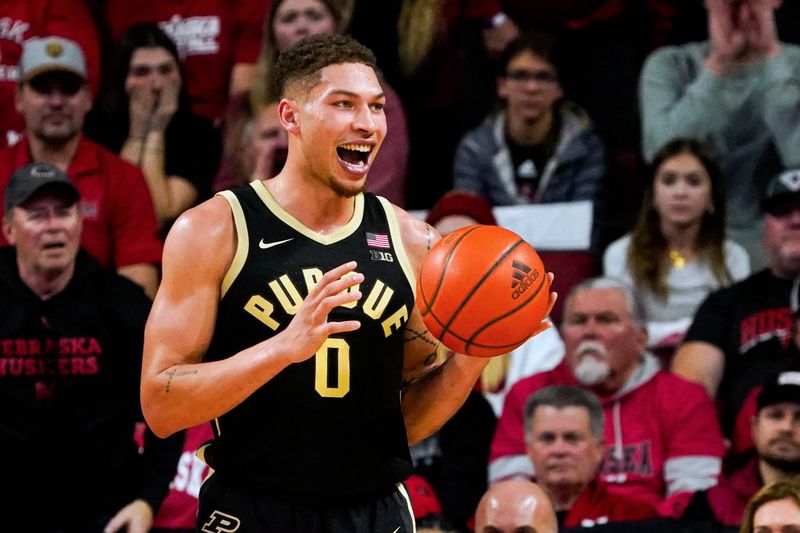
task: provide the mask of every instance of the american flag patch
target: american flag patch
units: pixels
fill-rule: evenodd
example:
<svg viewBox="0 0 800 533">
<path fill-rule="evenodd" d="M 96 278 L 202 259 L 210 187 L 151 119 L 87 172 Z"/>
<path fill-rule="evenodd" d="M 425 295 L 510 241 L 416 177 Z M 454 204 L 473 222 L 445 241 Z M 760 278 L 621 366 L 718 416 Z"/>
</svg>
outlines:
<svg viewBox="0 0 800 533">
<path fill-rule="evenodd" d="M 366 241 L 369 247 L 383 248 L 387 249 L 390 248 L 390 243 L 389 238 L 387 234 L 379 234 L 368 232 L 366 232 Z"/>
</svg>

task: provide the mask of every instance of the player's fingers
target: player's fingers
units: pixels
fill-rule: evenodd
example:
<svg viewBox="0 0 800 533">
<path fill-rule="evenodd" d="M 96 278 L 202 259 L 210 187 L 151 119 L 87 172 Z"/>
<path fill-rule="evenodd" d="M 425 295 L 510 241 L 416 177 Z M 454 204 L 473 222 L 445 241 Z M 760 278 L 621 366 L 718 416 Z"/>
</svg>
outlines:
<svg viewBox="0 0 800 533">
<path fill-rule="evenodd" d="M 359 291 L 349 291 L 347 292 L 341 292 L 321 299 L 315 308 L 312 315 L 312 320 L 317 323 L 321 323 L 327 321 L 327 318 L 331 311 L 338 306 L 345 305 L 358 300 L 362 297 L 362 293 Z"/>
<path fill-rule="evenodd" d="M 359 329 L 361 325 L 360 321 L 354 320 L 350 320 L 348 321 L 334 322 L 330 322 L 325 325 L 325 334 L 328 336 L 339 333 L 343 333 L 353 331 Z"/>
<path fill-rule="evenodd" d="M 558 297 L 557 293 L 553 291 L 554 292 L 550 292 L 548 302 L 548 308 L 547 312 L 545 316 L 549 316 L 551 313 L 553 309 Z"/>
<path fill-rule="evenodd" d="M 363 281 L 363 275 L 353 272 L 356 266 L 356 262 L 352 261 L 326 272 L 319 281 L 308 294 L 307 299 L 311 300 L 340 292 L 354 285 Z M 360 278 L 354 278 L 351 276 L 360 276 Z"/>
<path fill-rule="evenodd" d="M 308 300 L 309 306 L 313 309 L 319 308 L 326 299 L 336 296 L 352 294 L 356 285 L 360 284 L 364 279 L 363 274 L 357 273 L 351 273 L 346 275 L 341 279 L 332 282 L 325 287 L 318 294 L 309 294 Z"/>
<path fill-rule="evenodd" d="M 552 327 L 552 323 L 549 321 L 543 321 L 537 326 L 531 336 L 531 337 L 535 336 Z"/>
<path fill-rule="evenodd" d="M 323 290 L 329 285 L 339 280 L 348 273 L 353 271 L 358 264 L 354 261 L 350 261 L 332 269 L 324 273 L 318 284 L 314 289 L 319 292 Z"/>
</svg>

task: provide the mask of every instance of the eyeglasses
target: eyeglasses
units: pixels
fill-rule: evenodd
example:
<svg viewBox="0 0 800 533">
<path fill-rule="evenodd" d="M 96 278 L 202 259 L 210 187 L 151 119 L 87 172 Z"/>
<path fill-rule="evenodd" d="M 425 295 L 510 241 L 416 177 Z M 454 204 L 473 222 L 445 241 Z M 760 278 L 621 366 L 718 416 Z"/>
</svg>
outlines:
<svg viewBox="0 0 800 533">
<path fill-rule="evenodd" d="M 507 72 L 505 76 L 508 79 L 517 82 L 524 83 L 532 81 L 543 84 L 549 84 L 557 82 L 558 78 L 555 72 L 547 70 L 536 70 L 514 69 Z"/>
</svg>

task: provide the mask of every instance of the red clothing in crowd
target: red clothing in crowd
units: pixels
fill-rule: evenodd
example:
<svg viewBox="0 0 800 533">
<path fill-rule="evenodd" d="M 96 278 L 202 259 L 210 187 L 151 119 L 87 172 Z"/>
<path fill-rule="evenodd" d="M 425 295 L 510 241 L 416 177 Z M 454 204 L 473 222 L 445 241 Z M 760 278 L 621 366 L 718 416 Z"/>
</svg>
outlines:
<svg viewBox="0 0 800 533">
<path fill-rule="evenodd" d="M 763 485 L 759 474 L 757 458 L 753 458 L 745 467 L 734 472 L 729 476 L 722 479 L 718 485 L 709 489 L 706 494 L 709 506 L 712 510 L 718 522 L 728 526 L 739 526 L 742 520 L 745 508 L 751 498 Z"/>
<path fill-rule="evenodd" d="M 601 398 L 604 408 L 607 451 L 598 477 L 608 485 L 611 492 L 644 501 L 655 507 L 662 516 L 678 517 L 682 514 L 694 491 L 706 489 L 716 484 L 724 451 L 720 427 L 713 404 L 701 386 L 662 370 L 654 356 L 646 354 L 641 365 L 622 388 L 613 396 Z M 524 405 L 529 396 L 544 387 L 557 384 L 578 385 L 565 360 L 554 369 L 521 379 L 509 390 L 496 430 L 490 452 L 489 476 L 491 482 L 514 476 L 534 476 L 532 464 L 526 454 L 524 438 Z"/>
<path fill-rule="evenodd" d="M 263 21 L 270 1 L 262 0 L 241 0 L 237 2 L 222 0 L 139 0 L 133 9 L 129 0 L 109 0 L 106 7 L 107 21 L 116 40 L 132 25 L 144 22 L 156 22 L 175 41 L 183 61 L 193 111 L 215 122 L 222 116 L 228 98 L 231 72 L 236 64 L 254 64 L 260 52 Z"/>
<path fill-rule="evenodd" d="M 70 179 L 80 192 L 82 197 L 80 201 L 84 219 L 81 240 L 82 247 L 104 266 L 122 267 L 135 264 L 148 263 L 156 264 L 161 262 L 162 243 L 158 235 L 158 229 L 152 200 L 144 177 L 139 169 L 102 147 L 82 137 L 75 156 L 67 170 Z M 17 145 L 0 151 L 0 190 L 4 190 L 14 170 L 32 161 L 27 139 L 23 138 Z M 8 244 L 0 234 L 0 245 Z"/>
<path fill-rule="evenodd" d="M 596 479 L 584 489 L 579 498 L 570 509 L 563 523 L 563 527 L 590 527 L 611 522 L 634 521 L 657 517 L 655 509 L 643 502 L 609 492 L 605 484 Z"/>
<path fill-rule="evenodd" d="M 100 77 L 100 56 L 97 32 L 90 12 L 82 0 L 0 0 L 0 88 L 0 147 L 15 144 L 20 138 L 25 126 L 22 116 L 16 112 L 14 103 L 19 75 L 18 63 L 21 56 L 23 43 L 34 37 L 59 36 L 71 39 L 80 46 L 86 59 L 88 79 L 92 94 L 96 94 Z"/>
<path fill-rule="evenodd" d="M 199 491 L 202 484 L 209 472 L 208 466 L 196 456 L 196 452 L 199 447 L 214 437 L 209 422 L 187 429 L 182 454 L 178 463 L 176 475 L 170 485 L 170 490 L 154 519 L 153 528 L 174 529 L 194 529 L 196 525 L 196 519 Z"/>
</svg>

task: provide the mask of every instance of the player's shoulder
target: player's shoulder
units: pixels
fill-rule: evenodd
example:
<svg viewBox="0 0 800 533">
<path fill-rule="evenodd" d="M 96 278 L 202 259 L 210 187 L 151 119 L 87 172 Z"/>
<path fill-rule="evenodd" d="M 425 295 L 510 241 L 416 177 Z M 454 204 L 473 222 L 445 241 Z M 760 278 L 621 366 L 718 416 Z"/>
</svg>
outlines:
<svg viewBox="0 0 800 533">
<path fill-rule="evenodd" d="M 185 211 L 176 219 L 167 236 L 165 244 L 165 256 L 170 250 L 179 253 L 186 251 L 191 251 L 193 256 L 197 253 L 198 247 L 205 249 L 211 249 L 231 240 L 233 233 L 233 221 L 230 207 L 227 201 L 221 196 L 215 196 Z"/>
<path fill-rule="evenodd" d="M 410 257 L 421 260 L 436 242 L 442 238 L 438 231 L 425 221 L 413 215 L 400 207 L 390 203 L 389 204 L 394 212 L 403 243 Z"/>
</svg>

